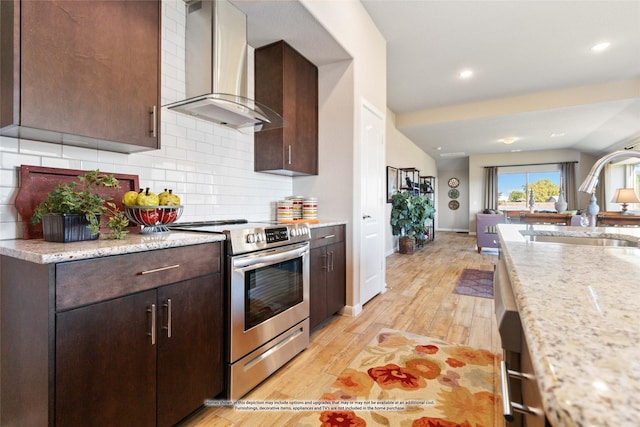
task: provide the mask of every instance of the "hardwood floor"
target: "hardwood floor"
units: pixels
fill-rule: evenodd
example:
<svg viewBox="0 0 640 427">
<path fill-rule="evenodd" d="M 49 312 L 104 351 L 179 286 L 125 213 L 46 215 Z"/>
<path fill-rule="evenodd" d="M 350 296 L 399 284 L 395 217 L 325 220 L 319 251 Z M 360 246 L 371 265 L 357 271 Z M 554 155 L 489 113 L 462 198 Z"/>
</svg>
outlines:
<svg viewBox="0 0 640 427">
<path fill-rule="evenodd" d="M 382 328 L 393 328 L 488 350 L 500 354 L 500 341 L 493 311 L 493 300 L 454 294 L 453 290 L 463 268 L 492 270 L 497 261 L 497 253 L 482 252 L 478 254 L 475 247 L 475 237 L 464 233 L 438 232 L 434 241 L 410 255 L 393 254 L 386 259 L 387 264 L 386 281 L 388 290 L 372 299 L 357 317 L 336 316 L 313 331 L 309 347 L 246 396 L 244 400 L 317 400 L 350 362 L 377 333 Z M 293 412 L 249 412 L 237 411 L 232 408 L 203 408 L 181 426 L 291 426 L 304 414 Z M 499 413 L 496 417 L 496 426 L 503 425 Z"/>
</svg>

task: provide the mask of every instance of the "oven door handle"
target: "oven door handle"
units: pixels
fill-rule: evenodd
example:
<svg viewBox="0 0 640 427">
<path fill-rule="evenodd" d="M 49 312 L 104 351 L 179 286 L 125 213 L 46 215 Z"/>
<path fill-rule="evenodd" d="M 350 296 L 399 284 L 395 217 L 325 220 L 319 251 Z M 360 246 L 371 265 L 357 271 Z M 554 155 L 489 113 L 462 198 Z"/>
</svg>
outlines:
<svg viewBox="0 0 640 427">
<path fill-rule="evenodd" d="M 239 270 L 246 270 L 259 267 L 259 266 L 272 264 L 297 258 L 309 252 L 309 245 L 307 242 L 297 245 L 292 249 L 288 247 L 286 250 L 272 249 L 238 257 L 234 257 L 232 264 L 234 269 Z"/>
</svg>

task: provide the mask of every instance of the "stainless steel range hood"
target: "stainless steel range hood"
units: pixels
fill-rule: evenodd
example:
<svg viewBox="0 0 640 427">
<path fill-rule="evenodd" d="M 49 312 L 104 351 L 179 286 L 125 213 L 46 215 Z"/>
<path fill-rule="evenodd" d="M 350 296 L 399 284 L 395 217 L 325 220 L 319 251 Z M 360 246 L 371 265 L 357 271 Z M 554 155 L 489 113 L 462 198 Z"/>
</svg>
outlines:
<svg viewBox="0 0 640 427">
<path fill-rule="evenodd" d="M 186 0 L 186 45 L 185 60 L 186 100 L 180 101 L 165 105 L 169 109 L 212 122 L 243 130 L 258 131 L 282 127 L 284 122 L 281 116 L 271 109 L 247 97 L 247 16 L 227 0 Z"/>
</svg>

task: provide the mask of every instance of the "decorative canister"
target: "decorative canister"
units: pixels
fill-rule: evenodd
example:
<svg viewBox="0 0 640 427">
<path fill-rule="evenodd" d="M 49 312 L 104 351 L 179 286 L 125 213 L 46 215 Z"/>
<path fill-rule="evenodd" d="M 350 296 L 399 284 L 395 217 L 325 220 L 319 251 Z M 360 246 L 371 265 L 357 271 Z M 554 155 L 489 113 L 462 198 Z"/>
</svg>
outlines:
<svg viewBox="0 0 640 427">
<path fill-rule="evenodd" d="M 277 222 L 289 222 L 293 220 L 293 202 L 290 200 L 282 200 L 277 202 Z"/>
<path fill-rule="evenodd" d="M 291 200 L 293 203 L 293 218 L 294 220 L 303 218 L 303 202 L 305 198 L 301 196 L 291 196 L 286 198 L 286 200 Z"/>
<path fill-rule="evenodd" d="M 318 206 L 316 198 L 308 198 L 303 201 L 303 208 L 302 215 L 303 219 L 317 219 L 318 215 Z"/>
</svg>

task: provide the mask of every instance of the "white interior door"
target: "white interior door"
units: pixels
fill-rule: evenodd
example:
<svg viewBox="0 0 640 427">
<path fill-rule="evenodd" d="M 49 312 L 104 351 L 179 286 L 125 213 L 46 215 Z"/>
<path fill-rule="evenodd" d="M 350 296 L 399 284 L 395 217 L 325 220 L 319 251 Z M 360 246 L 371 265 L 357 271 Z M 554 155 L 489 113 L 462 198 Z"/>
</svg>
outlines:
<svg viewBox="0 0 640 427">
<path fill-rule="evenodd" d="M 362 215 L 360 251 L 360 303 L 363 304 L 384 290 L 384 230 L 383 226 L 384 208 L 383 184 L 384 180 L 384 120 L 381 114 L 376 112 L 364 103 L 361 108 L 361 163 L 362 167 L 361 180 L 361 201 Z"/>
</svg>

